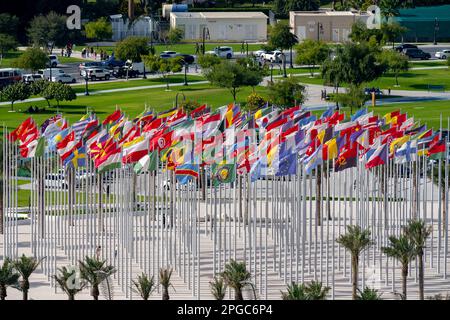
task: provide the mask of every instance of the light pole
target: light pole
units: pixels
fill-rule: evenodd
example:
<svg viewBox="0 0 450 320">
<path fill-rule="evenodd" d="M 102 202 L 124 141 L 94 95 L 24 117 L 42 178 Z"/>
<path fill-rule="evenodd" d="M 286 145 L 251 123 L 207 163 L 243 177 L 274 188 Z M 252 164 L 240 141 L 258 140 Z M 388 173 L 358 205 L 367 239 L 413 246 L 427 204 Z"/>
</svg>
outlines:
<svg viewBox="0 0 450 320">
<path fill-rule="evenodd" d="M 85 82 L 85 96 L 89 96 L 88 83 L 88 77 L 87 72 L 84 78 Z"/>
<path fill-rule="evenodd" d="M 437 17 L 435 18 L 434 31 L 434 45 L 437 45 L 437 33 L 439 30 L 439 23 Z"/>
<path fill-rule="evenodd" d="M 187 72 L 188 64 L 185 60 L 184 65 L 184 86 L 188 86 L 187 77 Z"/>
<path fill-rule="evenodd" d="M 284 72 L 283 75 L 284 78 L 287 78 L 286 65 L 286 56 L 284 52 L 280 55 L 282 56 L 283 72 Z"/>
<path fill-rule="evenodd" d="M 176 95 L 176 108 L 178 108 L 178 98 L 180 94 L 183 95 L 183 101 L 187 100 L 186 99 L 186 97 L 183 92 L 178 92 Z"/>
</svg>

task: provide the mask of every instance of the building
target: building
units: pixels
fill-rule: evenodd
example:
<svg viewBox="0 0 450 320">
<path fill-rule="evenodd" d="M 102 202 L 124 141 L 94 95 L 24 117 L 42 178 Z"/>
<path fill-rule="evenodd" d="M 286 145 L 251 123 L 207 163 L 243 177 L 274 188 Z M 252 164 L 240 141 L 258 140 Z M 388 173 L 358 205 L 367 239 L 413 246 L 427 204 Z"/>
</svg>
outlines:
<svg viewBox="0 0 450 320">
<path fill-rule="evenodd" d="M 433 42 L 436 40 L 437 42 L 450 41 L 450 5 L 443 5 L 441 6 L 437 6 L 421 7 L 402 9 L 399 10 L 400 15 L 393 19 L 408 30 L 403 35 L 402 41 L 406 42 Z"/>
<path fill-rule="evenodd" d="M 318 11 L 294 11 L 290 12 L 290 24 L 291 28 L 298 38 L 300 42 L 305 39 L 318 40 L 329 42 L 343 42 L 347 41 L 353 24 L 359 20 L 366 22 L 369 16 L 367 13 L 361 13 L 349 11 L 331 11 L 322 10 Z"/>
<path fill-rule="evenodd" d="M 128 22 L 128 18 L 123 18 L 122 14 L 119 14 L 110 16 L 112 27 L 113 34 L 112 39 L 114 41 L 119 41 L 129 36 L 135 36 L 150 37 L 152 32 L 156 29 L 155 26 L 156 22 L 155 22 L 149 17 L 140 17 L 135 20 L 130 26 Z"/>
<path fill-rule="evenodd" d="M 203 31 L 205 28 L 205 34 L 209 34 L 208 39 L 215 41 L 219 40 L 242 41 L 267 41 L 267 22 L 268 18 L 263 12 L 170 12 L 170 25 L 172 28 L 176 27 L 185 31 L 185 40 L 201 39 L 203 35 Z"/>
</svg>

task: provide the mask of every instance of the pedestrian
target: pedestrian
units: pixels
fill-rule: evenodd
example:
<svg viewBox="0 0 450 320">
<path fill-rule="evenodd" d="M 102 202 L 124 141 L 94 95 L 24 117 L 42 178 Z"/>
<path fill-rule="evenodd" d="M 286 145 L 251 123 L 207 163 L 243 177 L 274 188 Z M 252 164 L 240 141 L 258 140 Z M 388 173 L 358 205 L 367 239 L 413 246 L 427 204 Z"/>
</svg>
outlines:
<svg viewBox="0 0 450 320">
<path fill-rule="evenodd" d="M 243 41 L 241 45 L 241 53 L 242 55 L 245 51 L 245 42 Z"/>
<path fill-rule="evenodd" d="M 97 60 L 97 51 L 94 51 L 94 59 Z"/>
<path fill-rule="evenodd" d="M 324 92 L 325 91 L 321 90 L 321 100 L 325 99 L 324 98 Z"/>
<path fill-rule="evenodd" d="M 198 42 L 196 42 L 195 47 L 195 54 L 198 55 L 199 53 L 199 46 Z"/>
<path fill-rule="evenodd" d="M 388 94 L 390 97 L 391 93 L 391 88 L 389 86 L 388 90 Z"/>
<path fill-rule="evenodd" d="M 61 57 L 65 56 L 64 55 L 64 48 L 62 48 L 61 51 Z"/>
<path fill-rule="evenodd" d="M 327 100 L 327 92 L 325 87 L 323 91 L 324 91 L 324 100 Z"/>
</svg>

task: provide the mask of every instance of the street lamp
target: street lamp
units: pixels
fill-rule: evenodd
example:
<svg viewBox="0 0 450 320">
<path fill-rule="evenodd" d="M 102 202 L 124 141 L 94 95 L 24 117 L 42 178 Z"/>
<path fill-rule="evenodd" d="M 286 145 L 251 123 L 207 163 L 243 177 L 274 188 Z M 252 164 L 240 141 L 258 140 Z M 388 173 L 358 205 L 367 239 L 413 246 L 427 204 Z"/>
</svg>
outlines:
<svg viewBox="0 0 450 320">
<path fill-rule="evenodd" d="M 88 83 L 88 77 L 87 72 L 84 78 L 85 82 L 85 96 L 89 96 Z"/>
<path fill-rule="evenodd" d="M 203 42 L 202 51 L 203 56 L 205 53 L 205 40 L 208 39 L 209 41 L 210 37 L 210 33 L 208 27 L 204 26 L 202 30 L 202 44 Z"/>
<path fill-rule="evenodd" d="M 286 78 L 287 78 L 286 65 L 286 56 L 284 52 L 280 55 L 282 56 L 283 72 L 284 72 L 283 77 Z"/>
<path fill-rule="evenodd" d="M 187 100 L 186 99 L 186 97 L 184 93 L 182 92 L 178 92 L 176 95 L 176 108 L 178 108 L 178 98 L 180 94 L 183 95 L 183 101 Z"/>
<path fill-rule="evenodd" d="M 434 31 L 434 45 L 437 45 L 437 33 L 439 30 L 439 23 L 437 17 L 435 18 Z"/>
<path fill-rule="evenodd" d="M 187 74 L 188 64 L 185 60 L 184 65 L 184 86 L 188 86 L 187 78 Z"/>
</svg>

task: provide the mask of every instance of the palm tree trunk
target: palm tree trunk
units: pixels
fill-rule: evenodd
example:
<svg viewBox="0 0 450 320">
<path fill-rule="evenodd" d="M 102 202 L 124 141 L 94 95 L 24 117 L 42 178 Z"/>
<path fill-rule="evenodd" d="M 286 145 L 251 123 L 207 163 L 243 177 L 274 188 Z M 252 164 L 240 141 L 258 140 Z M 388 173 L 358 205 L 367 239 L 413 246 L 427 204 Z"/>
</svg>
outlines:
<svg viewBox="0 0 450 320">
<path fill-rule="evenodd" d="M 28 300 L 28 289 L 24 289 L 26 290 L 23 290 L 23 300 L 26 301 Z"/>
<path fill-rule="evenodd" d="M 92 289 L 91 290 L 91 294 L 93 298 L 93 299 L 97 301 L 99 296 L 99 290 L 98 285 L 93 285 Z"/>
<path fill-rule="evenodd" d="M 239 300 L 240 301 L 245 300 L 243 299 L 242 290 L 240 288 L 239 289 L 235 289 L 235 300 Z"/>
<path fill-rule="evenodd" d="M 170 300 L 169 293 L 168 294 L 168 289 L 167 287 L 163 287 L 162 296 L 162 300 Z"/>
<path fill-rule="evenodd" d="M 407 300 L 407 284 L 408 268 L 408 264 L 404 264 L 403 266 L 402 264 L 402 300 Z"/>
<path fill-rule="evenodd" d="M 70 301 L 74 301 L 75 300 L 75 296 L 73 294 L 69 294 L 68 296 L 68 300 Z"/>
<path fill-rule="evenodd" d="M 424 300 L 424 268 L 423 257 L 423 253 L 421 250 L 418 255 L 419 265 L 419 298 L 420 300 Z"/>
<path fill-rule="evenodd" d="M 7 296 L 7 292 L 6 287 L 5 285 L 1 285 L 0 288 L 0 300 L 5 300 L 6 296 Z"/>
<path fill-rule="evenodd" d="M 20 281 L 20 285 L 23 293 L 23 300 L 25 301 L 29 300 L 28 299 L 29 282 L 28 279 L 27 279 Z"/>
<path fill-rule="evenodd" d="M 357 295 L 358 281 L 358 274 L 359 272 L 358 267 L 359 257 L 356 255 L 352 255 L 352 299 L 355 300 L 356 300 Z"/>
</svg>

